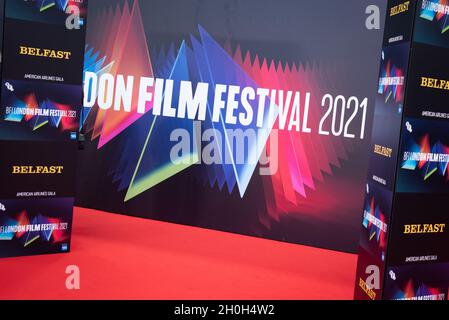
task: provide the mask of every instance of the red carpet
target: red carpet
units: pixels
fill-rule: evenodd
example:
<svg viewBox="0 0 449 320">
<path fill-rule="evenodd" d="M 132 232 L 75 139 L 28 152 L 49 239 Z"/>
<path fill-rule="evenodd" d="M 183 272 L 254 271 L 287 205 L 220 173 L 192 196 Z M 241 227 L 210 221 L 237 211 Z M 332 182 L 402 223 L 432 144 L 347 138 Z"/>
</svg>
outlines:
<svg viewBox="0 0 449 320">
<path fill-rule="evenodd" d="M 116 215 L 79 208 L 75 210 L 72 253 L 31 257 L 4 259 L 0 261 L 0 299 L 352 299 L 356 262 L 356 255 L 335 252 L 214 231 Z M 65 286 L 66 275 L 65 270 L 68 265 L 77 265 L 80 269 L 81 289 L 74 291 L 67 290 Z"/>
</svg>

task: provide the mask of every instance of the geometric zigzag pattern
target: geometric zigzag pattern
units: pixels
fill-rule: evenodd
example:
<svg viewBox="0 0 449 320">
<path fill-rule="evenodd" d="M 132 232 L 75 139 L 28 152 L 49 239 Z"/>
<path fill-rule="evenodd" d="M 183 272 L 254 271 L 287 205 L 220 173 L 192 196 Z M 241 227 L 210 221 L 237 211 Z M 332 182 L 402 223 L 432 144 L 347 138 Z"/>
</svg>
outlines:
<svg viewBox="0 0 449 320">
<path fill-rule="evenodd" d="M 429 0 L 425 9 L 421 8 L 420 15 L 421 18 L 431 21 L 435 21 L 437 22 L 442 34 L 449 30 L 449 14 L 448 14 L 441 12 L 437 12 L 434 10 L 430 10 L 429 7 L 438 6 L 447 6 L 449 5 L 449 1 L 447 0 Z"/>
<path fill-rule="evenodd" d="M 305 65 L 287 64 L 267 60 L 240 49 L 232 50 L 229 44 L 221 46 L 199 25 L 199 39 L 193 35 L 178 45 L 170 44 L 167 50 L 152 48 L 145 34 L 138 2 L 134 1 L 130 8 L 126 1 L 123 7 L 110 8 L 93 18 L 105 28 L 88 29 L 85 70 L 100 74 L 105 73 L 150 77 L 198 82 L 218 83 L 306 92 L 313 92 L 310 103 L 309 117 L 311 124 L 317 124 L 322 114 L 321 102 L 313 99 L 325 93 L 320 90 L 325 82 L 328 88 L 338 81 L 332 68 L 318 64 Z M 126 190 L 127 201 L 198 162 L 197 154 L 192 152 L 189 162 L 182 165 L 171 164 L 168 158 L 168 132 L 173 128 L 184 128 L 194 135 L 192 120 L 155 117 L 150 111 L 153 105 L 147 104 L 145 114 L 113 112 L 101 110 L 96 106 L 85 110 L 82 125 L 92 140 L 99 139 L 98 148 L 102 148 L 110 141 L 124 132 L 111 163 L 110 173 L 119 190 Z M 306 198 L 308 190 L 314 190 L 317 182 L 323 181 L 326 175 L 333 175 L 333 168 L 340 167 L 341 161 L 346 159 L 353 145 L 352 141 L 334 137 L 322 138 L 317 133 L 303 134 L 293 131 L 283 130 L 278 132 L 278 152 L 279 164 L 277 173 L 263 179 L 267 196 L 267 207 L 274 217 L 279 213 L 295 211 L 301 198 Z M 201 176 L 211 187 L 217 186 L 220 190 L 226 187 L 229 193 L 238 190 L 242 198 L 252 177 L 255 173 L 256 166 L 238 165 L 234 163 L 227 165 L 200 166 Z M 259 141 L 263 141 L 255 152 L 259 158 L 265 146 L 269 149 L 270 132 L 278 127 L 278 106 L 269 104 L 265 107 L 275 116 L 272 124 L 266 117 Z M 215 129 L 224 132 L 227 127 L 206 121 L 202 124 L 205 129 L 215 125 Z"/>
<path fill-rule="evenodd" d="M 408 159 L 402 162 L 402 169 L 411 170 L 420 170 L 422 173 L 424 181 L 428 179 L 436 172 L 441 176 L 446 176 L 446 179 L 449 180 L 449 176 L 448 167 L 449 161 L 437 162 L 428 161 L 428 159 L 418 160 Z M 449 155 L 449 147 L 445 145 L 438 141 L 431 146 L 430 143 L 430 138 L 429 134 L 423 135 L 418 143 L 412 142 L 408 149 L 407 148 L 408 152 L 413 153 L 442 155 L 440 154 Z"/>
</svg>

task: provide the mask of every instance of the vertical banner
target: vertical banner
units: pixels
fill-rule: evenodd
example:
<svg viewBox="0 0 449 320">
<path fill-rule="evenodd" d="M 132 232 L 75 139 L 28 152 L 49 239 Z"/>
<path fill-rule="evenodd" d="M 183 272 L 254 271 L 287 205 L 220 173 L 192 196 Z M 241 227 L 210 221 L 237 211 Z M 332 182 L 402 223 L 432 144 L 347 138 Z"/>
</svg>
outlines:
<svg viewBox="0 0 449 320">
<path fill-rule="evenodd" d="M 87 7 L 87 0 L 39 0 L 35 1 L 5 0 L 4 13 L 4 36 L 3 41 L 0 122 L 0 178 L 2 182 L 0 192 L 0 257 L 16 256 L 45 253 L 66 252 L 70 250 L 70 239 L 75 190 L 75 173 L 77 150 L 77 142 L 82 101 L 82 75 Z"/>
<path fill-rule="evenodd" d="M 355 299 L 381 299 L 381 295 L 384 277 L 388 238 L 388 231 L 390 227 L 398 151 L 400 140 L 400 131 L 404 107 L 405 92 L 413 25 L 415 1 L 408 1 L 394 0 L 388 2 L 385 24 L 384 36 L 376 97 L 375 113 L 371 138 L 370 158 L 363 211 L 355 294 Z"/>
<path fill-rule="evenodd" d="M 449 7 L 446 1 L 389 1 L 379 86 L 379 97 L 375 112 L 380 120 L 374 123 L 372 141 L 374 150 L 370 165 L 359 253 L 355 297 L 359 299 L 381 299 L 446 300 L 449 286 L 449 256 L 447 248 L 449 241 L 448 225 L 449 217 L 444 207 L 449 189 L 447 168 L 449 161 L 449 114 L 446 107 L 449 96 L 449 65 L 447 61 L 449 38 Z"/>
</svg>

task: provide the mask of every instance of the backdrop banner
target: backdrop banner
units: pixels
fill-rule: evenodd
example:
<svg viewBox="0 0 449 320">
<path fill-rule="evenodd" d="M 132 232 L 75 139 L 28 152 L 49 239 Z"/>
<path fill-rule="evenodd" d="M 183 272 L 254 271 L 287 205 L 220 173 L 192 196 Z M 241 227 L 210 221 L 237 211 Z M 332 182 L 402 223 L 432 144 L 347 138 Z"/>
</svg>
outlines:
<svg viewBox="0 0 449 320">
<path fill-rule="evenodd" d="M 447 105 L 449 85 L 449 63 L 446 58 L 449 53 L 449 6 L 445 0 L 417 0 L 413 1 L 389 0 L 385 25 L 384 45 L 382 50 L 372 143 L 372 149 L 361 231 L 355 293 L 355 299 L 374 300 L 448 300 L 449 276 L 449 234 L 448 230 L 449 216 L 444 206 L 449 192 L 448 176 L 449 152 L 449 131 Z"/>
<path fill-rule="evenodd" d="M 0 257 L 69 252 L 70 246 L 75 191 L 77 142 L 83 91 L 82 81 L 87 0 L 51 1 L 38 0 L 34 1 L 1 0 L 3 34 L 0 121 L 0 236 Z"/>
<path fill-rule="evenodd" d="M 146 1 L 99 0 L 90 2 L 84 68 L 84 107 L 81 117 L 81 129 L 87 140 L 79 157 L 77 205 L 130 215 L 345 251 L 356 252 L 359 235 L 360 211 L 363 206 L 366 173 L 371 146 L 369 140 L 372 127 L 382 34 L 385 1 L 349 0 L 301 1 L 248 0 L 244 1 L 158 0 Z"/>
</svg>

